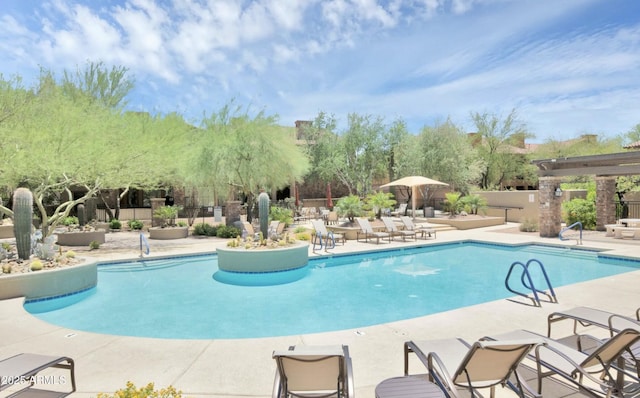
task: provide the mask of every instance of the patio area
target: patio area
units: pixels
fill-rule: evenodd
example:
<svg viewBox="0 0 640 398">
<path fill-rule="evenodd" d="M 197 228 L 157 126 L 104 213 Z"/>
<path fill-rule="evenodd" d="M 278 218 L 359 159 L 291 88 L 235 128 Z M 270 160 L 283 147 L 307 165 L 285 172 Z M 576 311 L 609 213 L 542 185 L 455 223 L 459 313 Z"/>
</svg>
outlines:
<svg viewBox="0 0 640 398">
<path fill-rule="evenodd" d="M 0 344 L 0 357 L 4 358 L 23 352 L 69 356 L 75 360 L 78 389 L 74 397 L 94 397 L 101 392 L 111 393 L 125 386 L 128 380 L 140 387 L 152 381 L 158 389 L 172 385 L 182 391 L 184 397 L 267 397 L 271 395 L 275 366 L 271 353 L 295 344 L 321 345 L 347 344 L 353 359 L 355 387 L 357 396 L 374 396 L 375 386 L 385 379 L 403 374 L 403 343 L 408 340 L 460 337 L 470 340 L 519 328 L 545 333 L 547 314 L 576 306 L 589 306 L 624 314 L 632 314 L 640 305 L 640 270 L 619 276 L 609 277 L 555 289 L 560 304 L 543 303 L 541 308 L 522 305 L 506 299 L 418 318 L 362 328 L 325 333 L 254 339 L 191 340 L 170 340 L 103 335 L 62 328 L 42 322 L 24 311 L 21 299 L 0 301 L 0 328 L 3 338 Z M 465 240 L 507 243 L 540 243 L 575 246 L 577 241 L 541 238 L 535 233 L 519 233 L 516 223 L 462 231 L 454 230 L 439 232 L 437 239 L 417 240 L 418 246 Z M 139 253 L 137 233 L 109 234 L 104 250 L 78 253 L 107 261 L 137 257 Z M 212 252 L 217 244 L 227 244 L 223 241 L 191 237 L 177 241 L 152 242 L 149 258 L 176 254 Z M 614 239 L 605 236 L 604 232 L 590 232 L 583 235 L 583 247 L 602 249 L 613 255 L 640 258 L 637 241 Z M 377 244 L 350 241 L 329 251 L 333 254 L 413 246 L 417 242 L 397 240 L 391 243 Z M 569 322 L 556 330 L 570 332 Z M 419 371 L 417 361 L 412 363 L 414 373 Z"/>
</svg>

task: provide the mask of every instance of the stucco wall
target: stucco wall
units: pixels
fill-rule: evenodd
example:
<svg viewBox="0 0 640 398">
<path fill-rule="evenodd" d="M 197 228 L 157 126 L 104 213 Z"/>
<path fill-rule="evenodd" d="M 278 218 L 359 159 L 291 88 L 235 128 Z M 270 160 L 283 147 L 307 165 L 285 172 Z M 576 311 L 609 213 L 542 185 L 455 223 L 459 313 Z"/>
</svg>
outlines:
<svg viewBox="0 0 640 398">
<path fill-rule="evenodd" d="M 524 209 L 509 209 L 507 212 L 507 222 L 521 222 L 524 220 L 532 220 L 537 222 L 538 218 L 538 190 L 529 190 L 527 191 L 479 191 L 473 193 L 486 198 L 489 208 L 485 210 L 487 216 L 505 217 L 505 210 L 500 208 L 490 208 L 493 207 L 521 207 Z"/>
</svg>

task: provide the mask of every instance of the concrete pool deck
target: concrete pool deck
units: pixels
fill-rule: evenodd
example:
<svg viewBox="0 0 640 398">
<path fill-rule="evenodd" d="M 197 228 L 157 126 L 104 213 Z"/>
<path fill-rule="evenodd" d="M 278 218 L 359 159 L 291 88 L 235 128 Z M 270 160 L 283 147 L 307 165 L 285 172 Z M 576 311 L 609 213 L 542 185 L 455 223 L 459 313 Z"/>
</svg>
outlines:
<svg viewBox="0 0 640 398">
<path fill-rule="evenodd" d="M 0 301 L 1 359 L 23 352 L 68 356 L 75 359 L 77 387 L 76 397 L 94 397 L 101 392 L 112 393 L 132 381 L 139 387 L 153 381 L 157 389 L 172 385 L 182 391 L 184 397 L 267 397 L 271 395 L 275 364 L 271 357 L 272 351 L 298 344 L 347 344 L 353 360 L 356 395 L 373 397 L 375 386 L 384 379 L 403 375 L 403 343 L 408 340 L 456 337 L 474 340 L 483 336 L 523 328 L 545 334 L 548 313 L 581 305 L 596 307 L 614 312 L 630 315 L 640 306 L 640 271 L 600 279 L 555 289 L 560 304 L 543 303 L 541 308 L 507 300 L 501 300 L 422 317 L 369 327 L 324 333 L 258 339 L 172 340 L 102 335 L 63 328 L 43 322 L 24 311 L 21 298 Z M 516 224 L 470 230 L 439 232 L 435 240 L 418 240 L 418 244 L 430 244 L 472 239 L 482 241 L 505 243 L 538 243 L 575 246 L 577 241 L 541 238 L 536 234 L 511 233 Z M 622 240 L 604 237 L 604 232 L 585 232 L 582 247 L 602 249 L 613 255 L 640 258 L 640 241 Z M 215 248 L 214 240 L 189 238 L 178 242 L 151 242 L 151 257 L 175 254 L 212 252 Z M 113 260 L 137 257 L 139 250 L 135 235 L 118 234 L 123 243 L 112 250 L 78 253 L 105 260 Z M 349 241 L 331 250 L 333 254 L 412 246 L 413 241 L 375 244 Z M 554 337 L 570 333 L 570 324 L 554 326 Z M 412 371 L 420 372 L 418 361 L 412 361 Z"/>
</svg>

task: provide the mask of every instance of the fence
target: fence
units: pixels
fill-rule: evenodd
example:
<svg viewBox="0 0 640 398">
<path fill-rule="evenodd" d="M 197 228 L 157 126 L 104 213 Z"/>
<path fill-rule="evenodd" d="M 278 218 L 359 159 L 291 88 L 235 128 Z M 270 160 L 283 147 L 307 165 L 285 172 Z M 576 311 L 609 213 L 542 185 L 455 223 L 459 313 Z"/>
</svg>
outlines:
<svg viewBox="0 0 640 398">
<path fill-rule="evenodd" d="M 623 203 L 616 202 L 616 219 L 625 218 L 640 218 L 640 201 L 627 201 Z"/>
</svg>

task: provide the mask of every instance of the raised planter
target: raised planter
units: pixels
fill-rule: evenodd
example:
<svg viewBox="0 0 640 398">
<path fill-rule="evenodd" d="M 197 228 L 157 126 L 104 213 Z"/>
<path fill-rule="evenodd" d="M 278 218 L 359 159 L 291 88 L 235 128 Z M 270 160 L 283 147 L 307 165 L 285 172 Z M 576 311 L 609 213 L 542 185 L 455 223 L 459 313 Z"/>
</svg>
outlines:
<svg viewBox="0 0 640 398">
<path fill-rule="evenodd" d="M 63 246 L 88 246 L 91 242 L 95 241 L 101 244 L 105 242 L 105 230 L 97 230 L 95 231 L 89 231 L 67 232 L 57 233 L 57 244 Z"/>
<path fill-rule="evenodd" d="M 218 268 L 223 271 L 231 272 L 254 273 L 261 273 L 290 270 L 304 267 L 308 262 L 308 248 L 309 244 L 305 242 L 299 242 L 294 245 L 289 247 L 262 249 L 226 248 L 217 248 Z"/>
<path fill-rule="evenodd" d="M 188 235 L 188 227 L 169 227 L 163 228 L 157 227 L 149 228 L 149 238 L 152 239 L 165 240 L 186 238 Z"/>
<path fill-rule="evenodd" d="M 13 238 L 14 234 L 13 225 L 0 225 L 0 239 Z"/>
<path fill-rule="evenodd" d="M 427 222 L 434 224 L 442 224 L 449 225 L 456 228 L 460 230 L 464 230 L 498 225 L 503 225 L 505 222 L 503 217 L 492 217 L 488 216 L 484 217 L 464 217 L 460 216 L 455 218 L 429 218 Z"/>
<path fill-rule="evenodd" d="M 357 238 L 357 234 L 360 230 L 360 228 L 358 227 L 347 227 L 328 225 L 327 230 L 337 233 L 343 234 L 346 240 L 356 240 Z"/>
<path fill-rule="evenodd" d="M 12 298 L 23 297 L 30 299 L 60 296 L 84 290 L 96 286 L 97 282 L 97 262 L 90 262 L 62 268 L 30 272 L 28 273 L 4 274 L 0 277 L 0 300 Z"/>
</svg>

